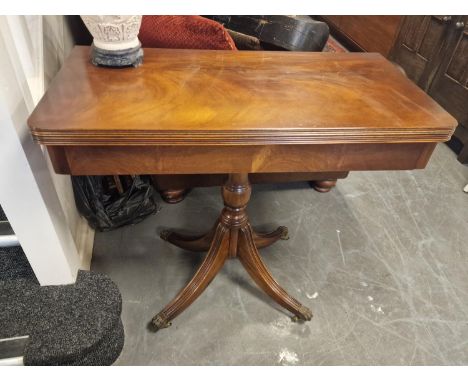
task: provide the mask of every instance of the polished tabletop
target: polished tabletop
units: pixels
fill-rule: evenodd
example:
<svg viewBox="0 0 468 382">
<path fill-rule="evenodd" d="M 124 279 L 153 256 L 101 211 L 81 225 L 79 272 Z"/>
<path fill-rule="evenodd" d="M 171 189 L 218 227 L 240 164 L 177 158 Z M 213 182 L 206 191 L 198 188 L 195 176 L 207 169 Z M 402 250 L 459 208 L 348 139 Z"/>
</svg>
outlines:
<svg viewBox="0 0 468 382">
<path fill-rule="evenodd" d="M 224 145 L 279 144 L 393 143 L 446 141 L 458 123 L 434 101 L 401 73 L 395 66 L 378 53 L 332 53 L 245 51 L 224 51 L 145 49 L 144 63 L 138 68 L 112 68 L 96 67 L 91 64 L 89 47 L 77 46 L 73 50 L 28 121 L 33 135 L 38 142 L 48 145 Z"/>
</svg>

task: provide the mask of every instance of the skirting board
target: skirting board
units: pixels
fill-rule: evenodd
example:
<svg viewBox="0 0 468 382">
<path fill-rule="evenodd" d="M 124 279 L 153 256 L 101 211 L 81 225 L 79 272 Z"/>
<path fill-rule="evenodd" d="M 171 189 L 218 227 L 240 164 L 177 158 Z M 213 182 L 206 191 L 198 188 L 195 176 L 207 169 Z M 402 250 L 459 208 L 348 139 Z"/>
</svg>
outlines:
<svg viewBox="0 0 468 382">
<path fill-rule="evenodd" d="M 77 250 L 80 257 L 80 269 L 85 270 L 90 270 L 93 248 L 95 232 L 88 224 L 85 218 L 81 217 L 77 225 L 75 234 L 74 236 L 76 243 Z"/>
</svg>

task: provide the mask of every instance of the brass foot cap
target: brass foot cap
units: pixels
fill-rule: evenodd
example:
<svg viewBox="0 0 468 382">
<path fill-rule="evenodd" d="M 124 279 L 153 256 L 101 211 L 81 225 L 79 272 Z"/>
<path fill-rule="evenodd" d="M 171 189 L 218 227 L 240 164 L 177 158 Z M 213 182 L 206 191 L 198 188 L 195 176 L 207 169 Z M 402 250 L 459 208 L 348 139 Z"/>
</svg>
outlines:
<svg viewBox="0 0 468 382">
<path fill-rule="evenodd" d="M 158 313 L 151 321 L 151 323 L 154 329 L 157 331 L 157 330 L 169 327 L 173 324 L 169 321 L 163 316 L 159 314 Z"/>
<path fill-rule="evenodd" d="M 160 233 L 160 238 L 163 240 L 167 241 L 171 233 L 171 231 L 167 230 L 165 230 Z"/>
<path fill-rule="evenodd" d="M 304 306 L 303 305 L 300 309 L 298 314 L 291 319 L 295 322 L 302 320 L 303 321 L 309 321 L 312 319 L 313 315 L 311 311 L 311 310 Z"/>
<path fill-rule="evenodd" d="M 280 226 L 279 228 L 283 231 L 280 238 L 282 240 L 289 240 L 289 235 L 288 228 L 284 226 Z"/>
</svg>

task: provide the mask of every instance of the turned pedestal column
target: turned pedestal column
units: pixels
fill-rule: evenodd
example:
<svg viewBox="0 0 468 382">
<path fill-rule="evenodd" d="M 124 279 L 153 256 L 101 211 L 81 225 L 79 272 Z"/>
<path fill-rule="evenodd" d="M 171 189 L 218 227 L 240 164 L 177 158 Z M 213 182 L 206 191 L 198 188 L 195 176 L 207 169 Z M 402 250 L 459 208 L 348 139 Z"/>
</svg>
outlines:
<svg viewBox="0 0 468 382">
<path fill-rule="evenodd" d="M 207 234 L 199 236 L 187 236 L 167 231 L 161 233 L 161 238 L 183 249 L 195 251 L 209 251 L 192 279 L 166 307 L 151 320 L 155 329 L 167 328 L 173 319 L 188 307 L 205 289 L 214 278 L 228 258 L 238 258 L 249 274 L 257 284 L 261 288 L 280 305 L 294 314 L 294 319 L 311 320 L 312 314 L 310 310 L 288 294 L 275 280 L 268 270 L 259 254 L 258 249 L 272 244 L 280 239 L 287 239 L 288 232 L 286 227 L 280 227 L 271 233 L 256 233 L 250 225 L 246 211 L 246 207 L 250 198 L 251 190 L 247 173 L 230 174 L 226 183 L 222 188 L 222 195 L 225 207 L 215 225 Z"/>
</svg>

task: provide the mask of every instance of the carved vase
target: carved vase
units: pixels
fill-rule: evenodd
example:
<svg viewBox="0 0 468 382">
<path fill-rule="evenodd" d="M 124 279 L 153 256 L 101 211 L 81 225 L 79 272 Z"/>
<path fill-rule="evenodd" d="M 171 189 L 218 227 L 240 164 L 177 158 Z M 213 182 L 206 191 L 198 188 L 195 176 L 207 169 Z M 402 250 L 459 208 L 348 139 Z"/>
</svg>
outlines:
<svg viewBox="0 0 468 382">
<path fill-rule="evenodd" d="M 137 66 L 141 64 L 143 59 L 143 51 L 138 36 L 139 31 L 142 19 L 142 15 L 82 15 L 81 18 L 92 35 L 93 39 L 91 58 L 94 65 L 113 66 Z"/>
</svg>

